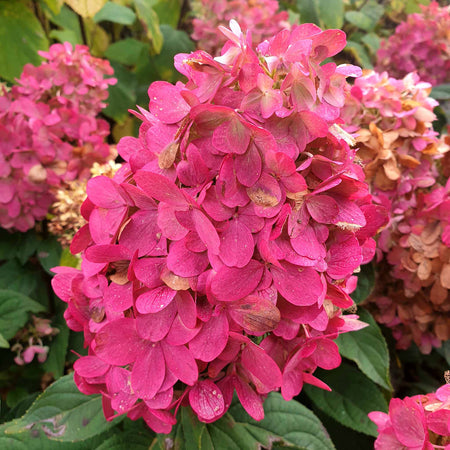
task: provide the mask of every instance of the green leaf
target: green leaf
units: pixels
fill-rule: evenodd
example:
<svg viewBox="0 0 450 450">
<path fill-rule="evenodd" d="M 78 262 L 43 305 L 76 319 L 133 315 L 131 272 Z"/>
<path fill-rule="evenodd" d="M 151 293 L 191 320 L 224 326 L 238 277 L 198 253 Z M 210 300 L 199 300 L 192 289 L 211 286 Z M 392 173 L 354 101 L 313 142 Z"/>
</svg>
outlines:
<svg viewBox="0 0 450 450">
<path fill-rule="evenodd" d="M 200 423 L 193 412 L 183 407 L 180 414 L 179 423 L 174 429 L 170 437 L 164 436 L 157 436 L 150 449 L 166 449 L 166 440 L 169 438 L 174 447 L 180 450 L 245 450 L 263 448 L 275 448 L 288 447 L 292 449 L 325 450 L 332 450 L 334 447 L 319 419 L 308 409 L 294 400 L 285 402 L 279 393 L 270 393 L 264 403 L 265 417 L 262 421 L 258 422 L 252 419 L 245 411 L 238 401 L 234 401 L 228 412 L 219 421 L 209 424 Z"/>
<path fill-rule="evenodd" d="M 64 371 L 69 339 L 69 330 L 67 326 L 62 313 L 60 313 L 52 323 L 52 327 L 57 328 L 60 332 L 52 338 L 50 345 L 48 357 L 42 366 L 45 371 L 53 375 L 55 380 L 61 377 L 64 373 Z M 62 309 L 66 309 L 63 306 Z"/>
<path fill-rule="evenodd" d="M 124 122 L 129 115 L 128 109 L 136 107 L 136 76 L 119 63 L 111 63 L 114 70 L 114 77 L 118 79 L 118 84 L 109 87 L 108 105 L 102 112 L 109 117 L 120 123 Z"/>
<path fill-rule="evenodd" d="M 434 86 L 432 89 L 430 96 L 438 100 L 450 100 L 450 84 L 440 84 L 442 85 Z"/>
<path fill-rule="evenodd" d="M 355 362 L 363 373 L 373 381 L 388 390 L 392 390 L 389 374 L 389 354 L 386 342 L 379 327 L 369 312 L 359 307 L 358 314 L 361 320 L 369 324 L 369 326 L 360 330 L 339 335 L 335 342 L 338 344 L 341 355 Z"/>
<path fill-rule="evenodd" d="M 79 392 L 73 380 L 73 374 L 61 378 L 46 389 L 43 394 L 38 397 L 23 417 L 7 424 L 4 431 L 5 435 L 20 434 L 31 435 L 41 431 L 51 440 L 75 442 L 82 441 L 102 433 L 116 425 L 123 417 L 118 418 L 108 423 L 103 415 L 101 395 L 88 396 Z"/>
<path fill-rule="evenodd" d="M 312 0 L 308 1 L 302 0 L 297 0 L 296 4 L 298 12 L 300 15 L 300 19 L 301 23 L 314 23 L 320 26 L 320 21 L 317 9 L 317 0 Z"/>
<path fill-rule="evenodd" d="M 375 55 L 378 50 L 380 46 L 380 39 L 377 34 L 376 34 L 372 32 L 370 33 L 364 34 L 361 40 L 366 46 L 372 55 Z"/>
<path fill-rule="evenodd" d="M 136 65 L 139 61 L 143 53 L 148 53 L 149 49 L 149 45 L 132 38 L 127 38 L 114 43 L 110 45 L 103 55 L 111 61 L 115 61 L 128 66 L 132 66 Z"/>
<path fill-rule="evenodd" d="M 58 265 L 61 266 L 66 266 L 75 268 L 79 268 L 80 260 L 70 252 L 70 249 L 66 247 L 62 249 L 61 257 Z"/>
<path fill-rule="evenodd" d="M 45 10 L 50 21 L 61 28 L 63 30 L 52 30 L 49 36 L 56 39 L 61 42 L 68 41 L 73 45 L 79 44 L 83 44 L 83 39 L 80 25 L 79 16 L 72 10 L 65 5 L 64 4 L 58 15 L 49 10 Z"/>
<path fill-rule="evenodd" d="M 96 13 L 93 19 L 95 23 L 103 21 L 107 21 L 124 25 L 131 25 L 135 22 L 136 18 L 134 11 L 127 7 L 119 4 L 115 3 L 109 1 L 103 6 L 101 10 Z"/>
<path fill-rule="evenodd" d="M 152 437 L 148 432 L 148 434 L 132 432 L 122 432 L 114 435 L 105 440 L 101 445 L 95 448 L 95 450 L 122 450 L 126 449 L 139 450 L 148 450 Z"/>
<path fill-rule="evenodd" d="M 345 15 L 345 19 L 352 24 L 361 29 L 367 31 L 372 31 L 376 26 L 378 22 L 383 15 L 385 10 L 383 6 L 379 4 L 376 0 L 370 0 L 364 4 L 360 11 L 348 11 Z"/>
<path fill-rule="evenodd" d="M 160 53 L 162 48 L 163 42 L 163 37 L 159 25 L 159 21 L 158 16 L 152 8 L 154 1 L 150 0 L 134 0 L 134 4 L 136 9 L 137 15 L 139 19 L 145 28 L 147 37 L 152 43 L 154 51 L 158 54 Z"/>
<path fill-rule="evenodd" d="M 50 269 L 59 265 L 60 260 L 62 252 L 61 244 L 57 241 L 56 237 L 52 236 L 44 240 L 39 243 L 37 250 L 37 256 L 42 266 L 49 274 L 53 275 Z"/>
<path fill-rule="evenodd" d="M 355 41 L 349 40 L 344 50 L 350 52 L 353 56 L 358 64 L 362 66 L 363 68 L 372 69 L 373 67 L 372 63 L 368 54 L 364 46 Z"/>
<path fill-rule="evenodd" d="M 343 362 L 340 367 L 328 372 L 320 370 L 314 374 L 330 386 L 332 390 L 331 392 L 326 391 L 310 385 L 304 386 L 304 391 L 313 402 L 316 407 L 340 423 L 350 428 L 365 434 L 373 436 L 377 436 L 377 427 L 366 415 L 372 411 L 380 411 L 387 412 L 388 406 L 382 394 L 378 389 L 376 385 L 355 368 Z"/>
<path fill-rule="evenodd" d="M 28 63 L 39 65 L 42 59 L 38 54 L 38 50 L 48 50 L 48 41 L 42 28 L 40 23 L 31 11 L 23 3 L 18 1 L 0 0 L 0 76 L 7 80 L 12 82 L 15 78 L 20 76 L 24 65 Z"/>
<path fill-rule="evenodd" d="M 181 10 L 183 4 L 183 0 L 158 0 L 153 7 L 154 10 L 158 16 L 160 24 L 166 24 L 171 26 L 176 29 L 180 18 Z"/>
<path fill-rule="evenodd" d="M 20 328 L 22 328 L 28 320 L 30 312 L 35 313 L 42 311 L 44 309 L 42 305 L 22 294 L 16 291 L 0 289 L 0 332 L 5 339 L 8 340 L 12 338 Z"/>
<path fill-rule="evenodd" d="M 25 233 L 19 238 L 18 247 L 16 250 L 16 255 L 23 266 L 29 258 L 35 253 L 39 245 L 39 240 L 34 230 L 30 230 Z"/>
<path fill-rule="evenodd" d="M 42 4 L 44 4 L 55 14 L 59 14 L 64 2 L 64 0 L 40 0 L 41 5 Z"/>
<path fill-rule="evenodd" d="M 344 9 L 343 0 L 318 0 L 317 5 L 318 14 L 321 22 L 322 26 L 329 29 L 334 28 L 340 29 L 342 27 L 344 20 Z"/>
<path fill-rule="evenodd" d="M 372 264 L 370 263 L 361 266 L 361 270 L 358 276 L 358 282 L 355 291 L 351 294 L 351 298 L 355 301 L 356 304 L 359 304 L 368 298 L 372 291 L 375 285 L 375 272 Z"/>
<path fill-rule="evenodd" d="M 10 347 L 9 343 L 1 333 L 0 334 L 0 348 L 8 348 Z"/>
</svg>

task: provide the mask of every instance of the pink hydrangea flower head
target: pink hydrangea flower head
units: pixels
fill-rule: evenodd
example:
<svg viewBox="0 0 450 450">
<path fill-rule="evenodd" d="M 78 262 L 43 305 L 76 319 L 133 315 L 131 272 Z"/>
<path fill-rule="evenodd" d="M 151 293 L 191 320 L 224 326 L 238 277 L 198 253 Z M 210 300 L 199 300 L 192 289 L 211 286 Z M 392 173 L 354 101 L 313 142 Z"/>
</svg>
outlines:
<svg viewBox="0 0 450 450">
<path fill-rule="evenodd" d="M 67 181 L 90 177 L 90 168 L 94 162 L 105 162 L 111 158 L 110 147 L 104 142 L 109 130 L 108 122 L 95 117 L 105 105 L 104 101 L 108 95 L 107 87 L 115 82 L 115 78 L 103 78 L 113 73 L 108 61 L 92 57 L 85 46 L 76 46 L 74 50 L 69 43 L 52 45 L 48 51 L 41 54 L 49 60 L 38 66 L 26 65 L 17 84 L 8 91 L 2 87 L 0 99 L 0 131 L 2 143 L 0 149 L 0 227 L 24 231 L 33 227 L 36 220 L 43 220 L 55 198 L 53 191 Z"/>
<path fill-rule="evenodd" d="M 423 12 L 408 15 L 406 20 L 398 25 L 393 35 L 387 40 L 382 41 L 381 46 L 377 54 L 377 61 L 376 70 L 381 71 L 387 70 L 393 77 L 404 77 L 407 73 L 416 71 L 422 79 L 433 85 L 437 85 L 448 82 L 448 75 L 450 68 L 450 39 L 448 31 L 450 27 L 450 6 L 440 7 L 437 1 L 433 1 L 427 6 L 420 5 Z"/>
<path fill-rule="evenodd" d="M 100 176 L 89 180 L 82 214 L 88 223 L 76 235 L 71 246 L 73 252 L 82 252 L 82 269 L 55 268 L 54 291 L 69 305 L 64 315 L 71 330 L 83 331 L 90 352 L 75 363 L 75 380 L 82 393 L 103 392 L 106 417 L 127 413 L 133 420 L 142 417 L 154 431 L 169 433 L 179 407 L 190 406 L 201 421 L 212 422 L 226 414 L 235 391 L 245 410 L 256 420 L 264 418 L 263 401 L 269 392 L 278 390 L 289 400 L 307 383 L 329 388 L 312 374 L 318 366 L 329 370 L 341 364 L 338 348 L 334 341 L 338 334 L 365 326 L 354 316 L 342 314 L 353 302 L 349 295 L 355 287 L 354 271 L 374 256 L 374 235 L 387 221 L 386 210 L 373 204 L 362 170 L 337 125 L 347 77 L 360 74 L 358 67 L 320 64 L 345 46 L 345 35 L 339 30 L 323 31 L 311 23 L 283 31 L 254 48 L 235 21 L 224 32 L 229 39 L 217 59 L 203 51 L 175 56 L 175 66 L 188 80 L 174 85 L 159 80 L 149 87 L 149 111 L 140 108 L 135 114 L 142 122 L 138 138 L 126 137 L 118 143 L 118 151 L 125 162 L 112 179 Z"/>
<path fill-rule="evenodd" d="M 282 29 L 290 29 L 287 11 L 278 11 L 279 6 L 277 0 L 220 0 L 216 1 L 206 0 L 196 0 L 192 2 L 192 9 L 195 17 L 192 21 L 193 28 L 192 39 L 197 42 L 197 48 L 216 56 L 228 39 L 218 30 L 218 25 L 227 26 L 230 20 L 234 19 L 241 25 L 242 29 L 250 31 L 254 42 L 260 42 L 274 35 Z"/>
</svg>

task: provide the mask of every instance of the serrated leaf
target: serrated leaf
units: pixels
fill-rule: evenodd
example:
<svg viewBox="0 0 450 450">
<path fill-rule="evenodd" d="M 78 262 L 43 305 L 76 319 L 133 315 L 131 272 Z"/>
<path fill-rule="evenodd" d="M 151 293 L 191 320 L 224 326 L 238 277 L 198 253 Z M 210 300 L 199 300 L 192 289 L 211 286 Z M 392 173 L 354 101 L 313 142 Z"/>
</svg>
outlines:
<svg viewBox="0 0 450 450">
<path fill-rule="evenodd" d="M 0 332 L 5 339 L 8 340 L 12 338 L 20 328 L 24 326 L 29 317 L 29 313 L 36 313 L 41 311 L 44 309 L 41 304 L 18 292 L 10 290 L 0 289 Z"/>
<path fill-rule="evenodd" d="M 108 423 L 103 415 L 101 397 L 100 395 L 88 396 L 79 392 L 73 380 L 73 373 L 61 378 L 47 388 L 36 400 L 24 416 L 7 424 L 4 430 L 6 436 L 16 434 L 31 435 L 42 432 L 51 440 L 67 442 L 74 442 L 83 441 L 92 437 L 98 435 L 115 426 L 124 417 L 120 417 Z"/>
<path fill-rule="evenodd" d="M 360 273 L 357 274 L 358 278 L 358 282 L 355 291 L 351 294 L 351 298 L 355 301 L 356 304 L 359 304 L 368 298 L 372 291 L 375 285 L 375 272 L 372 264 L 370 263 L 361 266 Z"/>
<path fill-rule="evenodd" d="M 265 418 L 259 422 L 254 420 L 247 414 L 238 401 L 234 401 L 228 412 L 219 421 L 208 424 L 201 424 L 193 413 L 188 411 L 182 412 L 181 421 L 175 428 L 170 436 L 157 436 L 150 449 L 165 449 L 167 438 L 178 450 L 210 450 L 257 450 L 262 447 L 269 448 L 277 444 L 278 448 L 285 447 L 302 450 L 333 450 L 334 446 L 319 419 L 307 408 L 294 400 L 286 402 L 279 393 L 271 392 L 264 403 Z"/>
<path fill-rule="evenodd" d="M 134 11 L 127 7 L 119 4 L 108 1 L 95 15 L 93 19 L 95 23 L 103 21 L 107 21 L 124 25 L 131 25 L 135 22 L 136 18 Z"/>
<path fill-rule="evenodd" d="M 392 390 L 389 374 L 389 354 L 386 342 L 379 327 L 369 312 L 359 307 L 358 312 L 361 321 L 369 324 L 369 326 L 360 330 L 342 334 L 334 341 L 338 344 L 341 355 L 355 362 L 363 373 L 373 381 L 388 390 Z"/>
<path fill-rule="evenodd" d="M 102 9 L 107 0 L 65 0 L 65 3 L 71 7 L 75 12 L 84 18 L 90 18 L 94 17 L 96 13 Z"/>
<path fill-rule="evenodd" d="M 315 375 L 325 382 L 332 388 L 331 392 L 326 391 L 310 385 L 304 385 L 304 391 L 313 402 L 316 407 L 340 423 L 352 429 L 371 436 L 377 436 L 377 428 L 375 424 L 369 420 L 367 414 L 372 411 L 382 411 L 387 412 L 388 406 L 383 396 L 374 383 L 355 368 L 343 362 L 340 367 L 329 372 L 321 370 L 316 372 Z"/>
<path fill-rule="evenodd" d="M 127 38 L 114 43 L 110 45 L 103 55 L 111 61 L 115 61 L 128 66 L 133 66 L 137 64 L 140 59 L 142 54 L 149 51 L 149 45 L 132 38 Z"/>
<path fill-rule="evenodd" d="M 0 77 L 12 82 L 17 77 L 19 77 L 24 65 L 29 62 L 38 66 L 43 59 L 37 54 L 38 50 L 48 50 L 48 42 L 43 29 L 40 23 L 30 9 L 25 6 L 22 2 L 16 1 L 0 0 Z"/>
<path fill-rule="evenodd" d="M 134 0 L 137 15 L 139 19 L 145 28 L 148 39 L 152 42 L 153 48 L 156 54 L 159 54 L 161 51 L 163 43 L 163 37 L 159 25 L 159 21 L 158 16 L 152 7 L 154 2 L 146 0 Z"/>
</svg>

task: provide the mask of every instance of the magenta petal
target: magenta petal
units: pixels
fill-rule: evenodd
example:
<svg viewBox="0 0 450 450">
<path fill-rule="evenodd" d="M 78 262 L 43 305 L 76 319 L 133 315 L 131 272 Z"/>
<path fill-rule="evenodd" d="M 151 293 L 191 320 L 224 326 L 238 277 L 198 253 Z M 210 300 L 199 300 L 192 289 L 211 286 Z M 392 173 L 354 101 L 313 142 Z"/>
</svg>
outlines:
<svg viewBox="0 0 450 450">
<path fill-rule="evenodd" d="M 139 187 L 149 196 L 159 201 L 168 203 L 173 206 L 185 209 L 187 208 L 187 202 L 181 190 L 176 186 L 174 182 L 162 175 L 141 170 L 134 174 L 134 178 Z"/>
<path fill-rule="evenodd" d="M 339 353 L 339 349 L 336 343 L 329 339 L 324 338 L 318 339 L 316 348 L 312 356 L 315 363 L 320 367 L 324 369 L 329 370 L 333 369 L 339 366 L 341 362 L 341 358 Z"/>
<path fill-rule="evenodd" d="M 319 303 L 325 289 L 319 274 L 313 269 L 309 267 L 304 268 L 300 268 L 288 263 L 283 263 L 284 270 L 273 265 L 270 270 L 272 274 L 276 288 L 283 297 L 289 302 L 298 306 L 305 306 L 312 305 Z"/>
<path fill-rule="evenodd" d="M 153 210 L 139 211 L 132 216 L 120 235 L 119 243 L 129 249 L 133 254 L 135 250 L 139 250 L 139 257 L 147 255 L 154 249 L 160 238 L 161 232 L 157 224 L 157 209 Z"/>
<path fill-rule="evenodd" d="M 290 368 L 286 367 L 283 373 L 282 381 L 281 393 L 285 401 L 290 401 L 301 392 L 303 385 L 303 372 L 296 367 Z"/>
<path fill-rule="evenodd" d="M 176 297 L 176 302 L 179 316 L 184 324 L 189 328 L 193 328 L 196 326 L 197 318 L 197 311 L 196 304 L 190 293 L 182 290 L 183 291 L 179 291 Z"/>
<path fill-rule="evenodd" d="M 220 416 L 224 412 L 225 406 L 223 396 L 221 391 L 216 384 L 210 380 L 206 379 L 198 382 L 189 392 L 189 401 L 192 408 L 198 416 L 200 420 L 209 422 Z"/>
<path fill-rule="evenodd" d="M 366 224 L 366 219 L 364 214 L 362 210 L 358 207 L 354 201 L 343 198 L 336 197 L 337 202 L 339 207 L 339 212 L 334 223 L 342 227 L 348 226 L 351 227 L 364 227 Z M 372 234 L 370 236 L 376 233 L 379 229 L 374 229 Z M 383 225 L 384 221 L 384 215 L 383 218 L 383 222 L 377 227 L 379 228 Z"/>
<path fill-rule="evenodd" d="M 208 257 L 206 252 L 200 253 L 196 253 L 191 251 L 186 248 L 184 240 L 180 240 L 171 244 L 167 260 L 167 265 L 168 269 L 177 275 L 183 277 L 191 277 L 200 275 L 207 267 L 209 263 Z"/>
<path fill-rule="evenodd" d="M 221 236 L 220 253 L 220 257 L 225 264 L 230 267 L 237 267 L 241 268 L 247 265 L 253 256 L 254 248 L 254 243 L 253 236 L 248 227 L 238 220 L 232 220 Z"/>
<path fill-rule="evenodd" d="M 396 437 L 402 444 L 408 447 L 416 447 L 421 448 L 427 438 L 427 430 L 425 414 L 421 405 L 419 406 L 415 401 L 408 397 L 403 400 L 395 398 L 390 401 L 389 408 L 389 413 Z"/>
<path fill-rule="evenodd" d="M 118 208 L 126 203 L 119 193 L 119 187 L 115 181 L 105 176 L 98 176 L 89 180 L 87 184 L 86 190 L 89 200 L 97 206 L 108 209 Z"/>
<path fill-rule="evenodd" d="M 180 93 L 180 89 L 170 83 L 163 81 L 155 81 L 150 86 L 148 90 L 149 100 L 150 98 L 149 109 L 152 114 L 163 122 L 169 124 L 178 122 L 186 116 L 190 111 L 190 107 L 183 98 Z"/>
<path fill-rule="evenodd" d="M 123 413 L 129 410 L 135 403 L 138 397 L 131 387 L 130 380 L 130 373 L 128 370 L 118 367 L 113 367 L 106 377 L 106 383 L 108 392 L 111 397 L 111 405 L 114 410 L 120 413 Z"/>
<path fill-rule="evenodd" d="M 153 343 L 144 348 L 137 357 L 132 369 L 131 380 L 131 385 L 140 398 L 152 399 L 158 392 L 163 383 L 165 375 L 165 362 L 162 349 L 159 343 Z"/>
<path fill-rule="evenodd" d="M 195 228 L 201 240 L 205 245 L 209 251 L 216 255 L 219 253 L 220 240 L 218 235 L 216 229 L 208 218 L 199 210 L 193 208 L 192 213 L 192 218 Z"/>
<path fill-rule="evenodd" d="M 121 318 L 108 323 L 100 329 L 95 338 L 95 352 L 99 358 L 109 364 L 118 365 L 123 365 L 128 364 L 134 361 L 137 353 L 141 347 L 141 342 L 136 331 L 134 319 L 128 318 Z"/>
<path fill-rule="evenodd" d="M 164 353 L 164 357 L 168 368 L 172 373 L 177 378 L 188 385 L 192 386 L 198 380 L 198 370 L 197 363 L 187 347 L 182 345 L 178 346 L 167 345 L 163 341 L 162 346 Z"/>
<path fill-rule="evenodd" d="M 74 369 L 80 377 L 89 378 L 99 377 L 105 374 L 109 369 L 110 365 L 104 362 L 97 357 L 93 355 L 84 356 L 75 361 L 74 365 Z"/>
<path fill-rule="evenodd" d="M 219 301 L 234 301 L 245 297 L 250 294 L 255 290 L 259 283 L 263 274 L 264 266 L 259 262 L 255 260 L 251 260 L 245 267 L 239 268 L 223 266 L 217 273 L 212 280 L 211 285 L 211 291 L 216 296 Z"/>
<path fill-rule="evenodd" d="M 148 408 L 153 409 L 165 409 L 169 407 L 172 401 L 173 397 L 173 388 L 166 389 L 168 390 L 158 392 L 152 399 L 147 399 L 144 401 Z"/>
<path fill-rule="evenodd" d="M 276 390 L 282 385 L 282 375 L 278 366 L 270 356 L 261 348 L 250 342 L 242 351 L 241 358 L 242 365 L 255 377 L 264 385 L 265 389 L 264 393 Z"/>
<path fill-rule="evenodd" d="M 85 253 L 86 259 L 92 262 L 97 263 L 106 263 L 114 261 L 125 260 L 130 260 L 132 256 L 132 252 L 128 249 L 121 245 L 106 244 L 104 245 L 94 245 L 88 248 Z"/>
<path fill-rule="evenodd" d="M 165 285 L 163 285 L 152 289 L 140 295 L 136 300 L 136 307 L 139 313 L 144 314 L 151 313 L 155 313 L 160 311 L 165 308 L 171 303 L 177 292 Z"/>
<path fill-rule="evenodd" d="M 316 234 L 314 230 L 311 226 L 307 225 L 304 229 L 303 232 L 296 237 L 291 239 L 291 245 L 292 247 L 298 255 L 308 258 L 313 261 L 315 261 L 318 259 L 324 258 L 326 255 L 325 245 L 320 243 L 317 238 Z"/>
<path fill-rule="evenodd" d="M 313 219 L 320 223 L 329 224 L 334 223 L 334 220 L 339 212 L 339 208 L 337 202 L 333 198 L 326 195 L 313 195 L 307 199 L 306 204 L 308 211 L 311 215 Z"/>
<path fill-rule="evenodd" d="M 159 312 L 136 316 L 136 329 L 140 337 L 155 342 L 162 340 L 166 336 L 170 329 L 176 315 L 177 310 L 175 302 L 171 302 L 166 308 Z"/>
<path fill-rule="evenodd" d="M 236 156 L 234 165 L 237 178 L 241 184 L 247 187 L 250 187 L 257 182 L 262 172 L 262 164 L 261 157 L 257 148 L 254 144 L 251 144 L 245 154 Z"/>
<path fill-rule="evenodd" d="M 134 271 L 136 278 L 150 288 L 154 288 L 161 285 L 161 280 L 160 275 L 162 271 L 165 266 L 165 259 L 157 258 L 143 258 L 137 260 L 134 265 Z"/>
<path fill-rule="evenodd" d="M 357 239 L 354 235 L 350 234 L 345 235 L 341 235 L 339 241 L 332 244 L 329 248 L 329 255 L 327 273 L 332 279 L 341 279 L 346 277 L 351 274 L 354 270 L 358 268 L 362 261 L 362 255 L 361 248 Z"/>
<path fill-rule="evenodd" d="M 259 421 L 264 418 L 264 411 L 261 398 L 249 385 L 243 381 L 239 377 L 235 377 L 234 384 L 236 391 L 238 397 L 242 405 L 248 414 L 255 420 Z"/>
<path fill-rule="evenodd" d="M 250 132 L 240 121 L 237 117 L 232 117 L 231 120 L 226 121 L 217 126 L 213 132 L 212 141 L 213 146 L 218 150 L 224 153 L 234 153 L 241 154 L 245 153 L 250 142 Z"/>
<path fill-rule="evenodd" d="M 189 348 L 194 358 L 202 361 L 209 362 L 213 360 L 222 352 L 226 345 L 228 340 L 228 334 L 229 328 L 228 321 L 224 313 L 216 316 L 212 316 L 210 320 L 203 325 L 201 330 L 189 343 Z"/>
<path fill-rule="evenodd" d="M 200 332 L 201 328 L 200 324 L 194 328 L 188 328 L 181 320 L 179 315 L 177 315 L 166 338 L 166 342 L 172 345 L 184 345 L 190 341 Z"/>
<path fill-rule="evenodd" d="M 104 292 L 104 300 L 106 304 L 106 309 L 116 312 L 122 312 L 128 309 L 133 306 L 133 285 L 131 282 L 124 285 L 119 285 L 115 283 L 111 283 Z"/>
</svg>

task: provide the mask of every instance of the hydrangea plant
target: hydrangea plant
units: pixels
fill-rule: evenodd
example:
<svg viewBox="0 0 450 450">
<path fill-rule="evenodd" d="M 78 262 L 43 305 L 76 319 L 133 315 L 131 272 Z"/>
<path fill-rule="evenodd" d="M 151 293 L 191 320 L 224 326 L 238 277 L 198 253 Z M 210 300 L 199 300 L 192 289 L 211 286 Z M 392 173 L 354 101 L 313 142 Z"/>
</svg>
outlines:
<svg viewBox="0 0 450 450">
<path fill-rule="evenodd" d="M 388 221 L 384 207 L 373 204 L 363 172 L 337 123 L 345 98 L 346 77 L 360 76 L 360 68 L 323 62 L 345 47 L 345 34 L 337 29 L 324 31 L 309 23 L 282 31 L 255 47 L 233 20 L 229 29 L 220 28 L 228 39 L 219 58 L 202 51 L 175 56 L 175 66 L 187 79 L 187 83 L 154 82 L 149 88 L 149 112 L 141 108 L 135 114 L 142 122 L 138 138 L 126 137 L 118 143 L 118 152 L 125 162 L 112 179 L 102 176 L 89 180 L 82 214 L 88 222 L 76 235 L 70 247 L 73 253 L 82 252 L 82 270 L 64 267 L 54 268 L 53 289 L 69 305 L 64 315 L 71 330 L 82 331 L 90 353 L 74 362 L 74 380 L 84 394 L 102 393 L 105 416 L 110 419 L 121 413 L 133 419 L 141 417 L 156 432 L 169 433 L 179 407 L 189 405 L 202 422 L 214 422 L 228 411 L 234 390 L 246 411 L 256 420 L 264 418 L 263 401 L 268 392 L 279 390 L 286 401 L 295 397 L 306 383 L 330 389 L 314 375 L 315 368 L 334 369 L 341 361 L 334 339 L 341 333 L 364 327 L 355 315 L 342 313 L 354 304 L 349 295 L 356 286 L 355 271 L 375 255 L 374 234 Z"/>
</svg>

